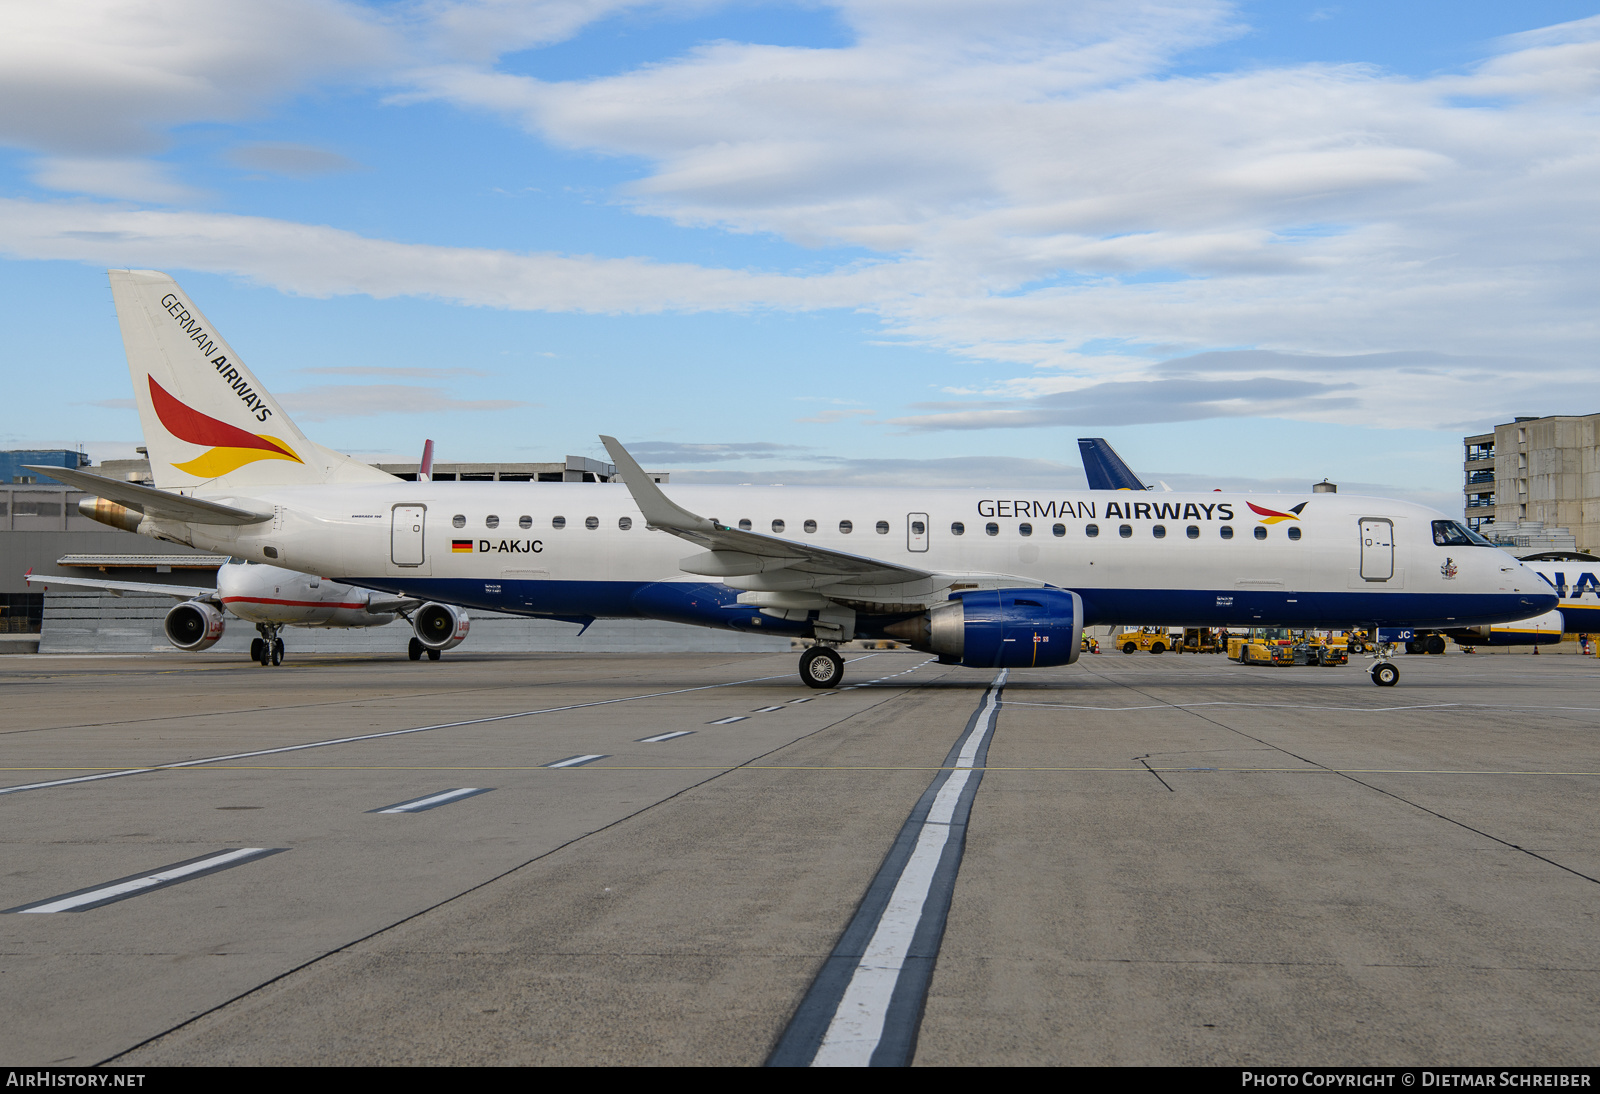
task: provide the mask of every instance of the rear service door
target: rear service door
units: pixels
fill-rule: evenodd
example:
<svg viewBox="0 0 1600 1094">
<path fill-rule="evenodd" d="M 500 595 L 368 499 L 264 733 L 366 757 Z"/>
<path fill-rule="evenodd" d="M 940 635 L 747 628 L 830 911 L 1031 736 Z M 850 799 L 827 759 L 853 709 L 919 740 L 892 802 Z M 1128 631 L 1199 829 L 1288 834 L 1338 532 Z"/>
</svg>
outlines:
<svg viewBox="0 0 1600 1094">
<path fill-rule="evenodd" d="M 1387 519 L 1363 519 L 1360 523 L 1361 545 L 1361 577 L 1367 581 L 1387 581 L 1394 576 L 1393 524 Z"/>
<path fill-rule="evenodd" d="M 393 563 L 400 566 L 420 566 L 424 560 L 424 540 L 425 506 L 397 505 L 392 510 L 391 556 Z"/>
<path fill-rule="evenodd" d="M 907 530 L 907 542 L 908 550 L 912 552 L 924 552 L 928 551 L 929 527 L 928 515 L 924 513 L 909 513 L 908 517 Z"/>
</svg>

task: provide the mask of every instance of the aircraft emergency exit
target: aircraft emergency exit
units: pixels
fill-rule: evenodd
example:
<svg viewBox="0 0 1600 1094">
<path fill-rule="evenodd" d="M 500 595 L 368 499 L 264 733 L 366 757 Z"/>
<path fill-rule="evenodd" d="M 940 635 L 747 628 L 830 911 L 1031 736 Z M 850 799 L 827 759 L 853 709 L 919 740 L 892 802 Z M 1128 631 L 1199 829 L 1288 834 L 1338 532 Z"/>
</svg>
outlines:
<svg viewBox="0 0 1600 1094">
<path fill-rule="evenodd" d="M 409 644 L 410 660 L 439 660 L 442 652 L 461 644 L 471 627 L 467 613 L 450 605 L 379 593 L 279 567 L 231 559 L 218 569 L 216 588 L 86 578 L 26 575 L 27 584 L 85 587 L 122 595 L 170 596 L 180 601 L 163 618 L 163 634 L 172 645 L 189 653 L 207 650 L 223 637 L 228 614 L 255 625 L 260 636 L 252 640 L 251 658 L 263 665 L 281 665 L 286 649 L 280 633 L 284 627 L 363 628 L 386 625 L 403 616 L 410 621 L 414 632 Z M 105 500 L 90 498 L 79 509 L 89 515 L 98 508 L 101 520 L 108 522 Z"/>
<path fill-rule="evenodd" d="M 112 288 L 155 480 L 148 488 L 54 467 L 46 473 L 139 513 L 138 532 L 255 561 L 334 575 L 342 582 L 407 597 L 546 618 L 639 617 L 816 640 L 801 656 L 800 675 L 813 688 L 839 685 L 844 665 L 834 647 L 854 637 L 899 638 L 952 664 L 981 668 L 1066 665 L 1077 660 L 1084 625 L 1184 622 L 1196 626 L 1467 626 L 1524 618 L 1555 607 L 1555 593 L 1535 573 L 1442 514 L 1410 503 L 1362 497 L 929 488 L 911 489 L 674 486 L 670 499 L 613 437 L 602 438 L 626 485 L 405 482 L 307 439 L 171 277 L 153 271 L 111 271 Z M 1392 685 L 1399 672 L 1384 655 L 1374 667 L 1374 681 Z"/>
</svg>

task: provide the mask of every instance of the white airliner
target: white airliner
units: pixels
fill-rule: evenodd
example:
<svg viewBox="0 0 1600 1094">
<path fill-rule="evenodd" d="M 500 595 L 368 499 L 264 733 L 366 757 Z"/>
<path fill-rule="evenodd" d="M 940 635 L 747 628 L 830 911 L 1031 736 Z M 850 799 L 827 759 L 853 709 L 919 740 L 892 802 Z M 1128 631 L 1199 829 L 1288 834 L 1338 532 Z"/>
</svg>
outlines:
<svg viewBox="0 0 1600 1094">
<path fill-rule="evenodd" d="M 263 665 L 281 665 L 286 649 L 280 633 L 283 627 L 360 628 L 386 625 L 404 614 L 415 631 L 408 647 L 411 660 L 438 660 L 444 651 L 462 643 L 471 627 L 467 613 L 449 605 L 378 593 L 303 573 L 235 558 L 218 568 L 216 588 L 71 577 L 26 576 L 29 584 L 87 587 L 117 594 L 168 596 L 181 600 L 164 616 L 163 633 L 172 646 L 192 653 L 208 649 L 223 637 L 227 613 L 254 624 L 261 637 L 252 640 L 251 658 Z M 91 497 L 79 505 L 81 513 L 124 527 L 128 515 L 107 511 L 118 507 Z"/>
<path fill-rule="evenodd" d="M 1328 493 L 1300 499 L 1258 495 L 929 488 L 887 489 L 685 486 L 666 496 L 613 437 L 601 437 L 627 485 L 406 482 L 308 440 L 172 279 L 154 271 L 111 271 L 110 279 L 155 480 L 153 489 L 53 467 L 46 473 L 140 513 L 139 532 L 256 561 L 307 570 L 394 595 L 545 618 L 639 617 L 815 639 L 800 659 L 800 678 L 814 688 L 838 686 L 844 664 L 833 646 L 855 637 L 894 637 L 952 663 L 981 668 L 1065 665 L 1076 661 L 1084 625 L 1179 622 L 1200 626 L 1471 626 L 1525 618 L 1555 608 L 1556 592 L 1534 572 L 1441 513 L 1403 502 Z M 1399 672 L 1384 652 L 1372 668 L 1375 682 L 1393 685 Z"/>
</svg>

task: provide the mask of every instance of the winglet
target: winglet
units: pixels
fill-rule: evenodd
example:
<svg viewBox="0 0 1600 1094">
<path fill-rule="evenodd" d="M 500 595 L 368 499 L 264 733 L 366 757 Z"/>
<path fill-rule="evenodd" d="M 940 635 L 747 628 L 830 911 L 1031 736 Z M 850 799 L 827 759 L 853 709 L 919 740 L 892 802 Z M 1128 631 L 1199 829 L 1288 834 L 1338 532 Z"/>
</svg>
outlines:
<svg viewBox="0 0 1600 1094">
<path fill-rule="evenodd" d="M 708 519 L 687 511 L 670 500 L 614 437 L 601 435 L 601 440 L 648 525 L 658 528 L 707 532 L 717 530 L 717 525 Z"/>
</svg>

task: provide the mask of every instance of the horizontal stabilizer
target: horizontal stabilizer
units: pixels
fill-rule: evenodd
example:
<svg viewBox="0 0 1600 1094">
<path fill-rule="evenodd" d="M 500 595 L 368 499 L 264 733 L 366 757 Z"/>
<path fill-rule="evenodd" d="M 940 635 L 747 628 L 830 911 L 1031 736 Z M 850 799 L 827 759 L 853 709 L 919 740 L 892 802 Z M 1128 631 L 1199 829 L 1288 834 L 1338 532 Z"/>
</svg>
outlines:
<svg viewBox="0 0 1600 1094">
<path fill-rule="evenodd" d="M 203 525 L 240 526 L 255 524 L 273 519 L 271 512 L 256 512 L 174 493 L 125 481 L 111 479 L 81 471 L 49 466 L 27 466 L 27 470 L 40 472 L 69 485 L 143 513 L 148 517 Z"/>
<path fill-rule="evenodd" d="M 1104 438 L 1079 438 L 1078 442 L 1089 488 L 1093 490 L 1132 490 L 1143 491 L 1147 488 L 1115 452 Z"/>
</svg>

